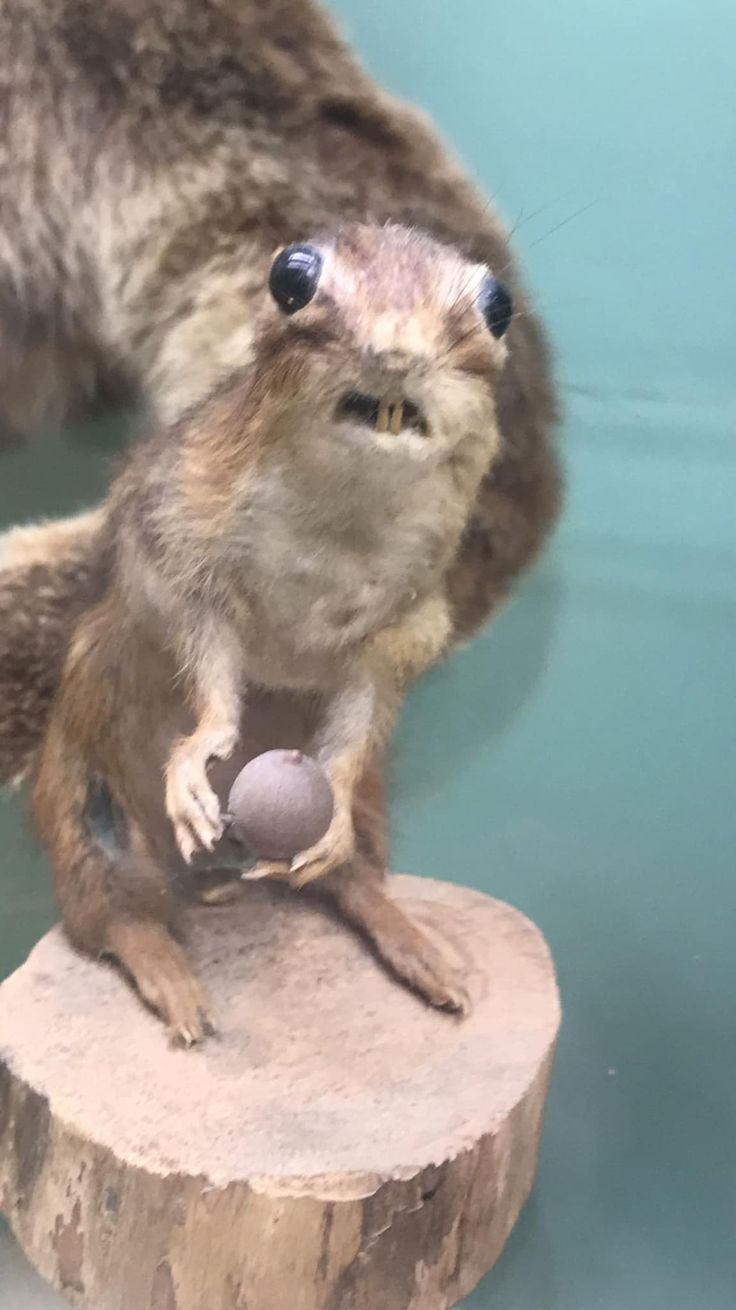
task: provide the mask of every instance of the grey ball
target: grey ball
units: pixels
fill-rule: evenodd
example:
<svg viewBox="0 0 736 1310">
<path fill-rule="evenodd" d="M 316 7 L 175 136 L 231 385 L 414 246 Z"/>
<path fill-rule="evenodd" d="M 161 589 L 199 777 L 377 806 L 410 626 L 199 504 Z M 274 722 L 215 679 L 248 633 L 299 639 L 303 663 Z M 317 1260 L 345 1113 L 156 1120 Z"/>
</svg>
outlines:
<svg viewBox="0 0 736 1310">
<path fill-rule="evenodd" d="M 334 796 L 325 772 L 315 760 L 297 750 L 278 749 L 265 752 L 248 762 L 236 777 L 229 794 L 228 809 L 232 819 L 232 831 L 237 840 L 264 859 L 288 860 L 319 841 L 329 827 L 334 811 Z"/>
</svg>

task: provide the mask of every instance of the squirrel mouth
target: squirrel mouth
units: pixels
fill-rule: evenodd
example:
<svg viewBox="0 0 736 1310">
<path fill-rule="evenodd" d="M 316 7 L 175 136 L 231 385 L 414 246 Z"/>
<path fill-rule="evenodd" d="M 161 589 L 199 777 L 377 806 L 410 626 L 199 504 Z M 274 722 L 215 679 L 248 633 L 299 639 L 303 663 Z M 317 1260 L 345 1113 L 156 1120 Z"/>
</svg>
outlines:
<svg viewBox="0 0 736 1310">
<path fill-rule="evenodd" d="M 360 392 L 354 391 L 347 394 L 340 402 L 337 412 L 338 418 L 353 420 L 371 428 L 380 433 L 390 433 L 397 436 L 404 430 L 412 430 L 426 436 L 428 429 L 428 425 L 422 413 L 414 403 L 406 399 L 379 398 Z"/>
</svg>

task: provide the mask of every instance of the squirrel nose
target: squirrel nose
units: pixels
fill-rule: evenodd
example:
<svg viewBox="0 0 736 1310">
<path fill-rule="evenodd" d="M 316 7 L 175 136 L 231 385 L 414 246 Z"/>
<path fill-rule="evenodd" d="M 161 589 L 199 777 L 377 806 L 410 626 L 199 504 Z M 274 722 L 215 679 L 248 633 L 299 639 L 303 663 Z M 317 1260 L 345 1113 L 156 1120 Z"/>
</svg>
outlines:
<svg viewBox="0 0 736 1310">
<path fill-rule="evenodd" d="M 380 353 L 376 358 L 377 365 L 388 374 L 403 377 L 411 370 L 414 360 L 407 352 L 400 350 L 394 350 Z"/>
<path fill-rule="evenodd" d="M 366 354 L 364 363 L 366 372 L 375 388 L 389 392 L 400 392 L 407 377 L 421 370 L 425 360 L 413 352 L 403 349 L 381 350 L 370 349 Z"/>
</svg>

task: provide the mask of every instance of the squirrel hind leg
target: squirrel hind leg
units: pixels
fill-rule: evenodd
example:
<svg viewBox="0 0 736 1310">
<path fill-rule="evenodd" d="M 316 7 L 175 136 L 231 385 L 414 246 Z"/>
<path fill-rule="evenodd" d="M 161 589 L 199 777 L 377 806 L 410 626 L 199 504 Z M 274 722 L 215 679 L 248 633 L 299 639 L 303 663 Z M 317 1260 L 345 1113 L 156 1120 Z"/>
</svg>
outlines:
<svg viewBox="0 0 736 1310">
<path fill-rule="evenodd" d="M 214 1032 L 205 992 L 193 973 L 182 948 L 173 935 L 175 903 L 171 882 L 163 868 L 152 858 L 140 828 L 111 801 L 105 784 L 93 783 L 78 825 L 69 814 L 53 846 L 56 881 L 65 930 L 73 944 L 93 957 L 109 956 L 119 965 L 145 1004 L 163 1020 L 177 1044 L 191 1046 Z"/>
<path fill-rule="evenodd" d="M 387 884 L 388 840 L 382 760 L 374 759 L 357 786 L 353 809 L 357 854 L 351 862 L 315 884 L 315 891 L 328 897 L 341 917 L 358 931 L 378 958 L 397 980 L 435 1007 L 462 1014 L 468 1013 L 471 1007 L 462 968 L 450 957 L 444 946 L 415 921 L 401 904 L 390 896 Z"/>
<path fill-rule="evenodd" d="M 194 894 L 197 900 L 202 904 L 210 906 L 217 906 L 232 903 L 242 898 L 246 891 L 242 876 L 242 871 L 239 867 L 235 868 L 224 868 L 210 869 L 196 873 Z"/>
<path fill-rule="evenodd" d="M 455 962 L 442 944 L 411 916 L 401 904 L 390 896 L 384 872 L 359 859 L 328 876 L 317 885 L 333 902 L 339 914 L 361 934 L 377 957 L 397 980 L 433 1006 L 460 1015 L 468 1014 L 472 1008 L 462 966 Z"/>
<path fill-rule="evenodd" d="M 216 1032 L 208 1011 L 208 1004 L 203 988 L 192 972 L 182 949 L 165 925 L 153 919 L 116 919 L 108 924 L 106 939 L 107 952 L 120 964 L 144 1002 L 165 1022 L 176 1044 L 191 1046 Z"/>
</svg>

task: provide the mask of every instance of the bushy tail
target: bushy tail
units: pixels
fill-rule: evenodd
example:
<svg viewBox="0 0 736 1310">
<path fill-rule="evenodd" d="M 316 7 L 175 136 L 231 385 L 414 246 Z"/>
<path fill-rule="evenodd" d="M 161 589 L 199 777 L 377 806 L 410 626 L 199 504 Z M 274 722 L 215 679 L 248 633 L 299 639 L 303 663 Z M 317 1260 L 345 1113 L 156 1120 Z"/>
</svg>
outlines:
<svg viewBox="0 0 736 1310">
<path fill-rule="evenodd" d="M 97 598 L 104 582 L 106 566 L 102 544 L 103 511 L 95 510 L 64 520 L 38 523 L 9 530 L 0 536 L 0 784 L 19 784 L 32 769 L 48 720 L 49 711 L 58 686 L 70 634 L 80 613 Z"/>
</svg>

